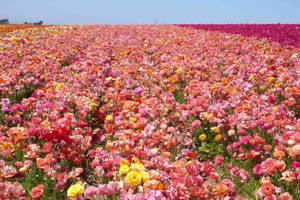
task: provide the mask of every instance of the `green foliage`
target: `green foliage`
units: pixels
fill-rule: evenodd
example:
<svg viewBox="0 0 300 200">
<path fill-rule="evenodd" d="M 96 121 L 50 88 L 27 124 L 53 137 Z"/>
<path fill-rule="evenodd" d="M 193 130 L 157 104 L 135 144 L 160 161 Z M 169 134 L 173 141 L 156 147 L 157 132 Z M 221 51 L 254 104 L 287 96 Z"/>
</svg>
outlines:
<svg viewBox="0 0 300 200">
<path fill-rule="evenodd" d="M 45 185 L 45 188 L 43 197 L 41 198 L 42 200 L 45 199 L 66 199 L 66 192 L 60 192 L 55 190 L 54 187 L 56 183 L 56 181 L 55 180 L 51 180 L 43 171 L 37 168 L 36 164 L 34 164 L 32 168 L 27 172 L 25 174 L 25 178 L 24 178 L 20 180 L 19 181 L 25 189 L 26 191 L 26 195 L 29 196 L 30 196 L 30 192 L 32 188 L 39 184 L 41 184 Z"/>
<path fill-rule="evenodd" d="M 184 98 L 184 91 L 182 90 L 178 90 L 174 92 L 173 95 L 176 101 L 181 104 L 186 103 L 186 100 Z"/>
<path fill-rule="evenodd" d="M 9 98 L 11 102 L 11 106 L 12 105 L 16 103 L 21 103 L 21 101 L 25 98 L 29 98 L 33 94 L 35 90 L 41 87 L 40 85 L 36 85 L 32 83 L 30 83 L 26 85 L 25 84 L 24 88 L 20 89 L 21 90 L 17 90 L 12 94 L 2 94 L 0 95 L 0 99 L 3 98 Z"/>
</svg>

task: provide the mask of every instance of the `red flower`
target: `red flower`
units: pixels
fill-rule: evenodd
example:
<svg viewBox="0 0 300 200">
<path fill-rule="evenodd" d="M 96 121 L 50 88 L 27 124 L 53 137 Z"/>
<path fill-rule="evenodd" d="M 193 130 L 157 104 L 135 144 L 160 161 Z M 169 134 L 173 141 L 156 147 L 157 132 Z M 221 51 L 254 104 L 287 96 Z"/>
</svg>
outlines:
<svg viewBox="0 0 300 200">
<path fill-rule="evenodd" d="M 64 141 L 68 143 L 69 144 L 73 143 L 72 142 L 72 139 L 69 138 L 69 136 L 71 133 L 70 129 L 67 127 L 60 127 L 60 128 L 53 130 L 50 134 L 48 133 L 42 134 L 41 137 L 42 139 L 46 139 L 50 142 L 54 141 L 55 142 L 59 142 Z"/>
</svg>

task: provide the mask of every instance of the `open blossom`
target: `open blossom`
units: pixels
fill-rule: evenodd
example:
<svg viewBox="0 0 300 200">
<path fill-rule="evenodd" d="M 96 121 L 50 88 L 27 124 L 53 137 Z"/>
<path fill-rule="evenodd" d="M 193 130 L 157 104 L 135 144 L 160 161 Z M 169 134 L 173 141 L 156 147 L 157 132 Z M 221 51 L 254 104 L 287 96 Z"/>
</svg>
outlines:
<svg viewBox="0 0 300 200">
<path fill-rule="evenodd" d="M 68 188 L 67 193 L 68 197 L 73 198 L 80 196 L 84 193 L 84 187 L 82 183 L 80 182 L 77 183 L 69 187 L 69 190 Z"/>
<path fill-rule="evenodd" d="M 275 191 L 275 187 L 272 183 L 268 182 L 267 183 L 263 183 L 261 186 L 261 191 L 265 196 L 269 196 L 273 195 Z"/>
<path fill-rule="evenodd" d="M 45 186 L 41 184 L 39 185 L 38 185 L 33 188 L 32 189 L 30 194 L 33 199 L 38 199 L 42 197 L 43 195 Z"/>
<path fill-rule="evenodd" d="M 226 184 L 219 182 L 220 183 L 216 183 L 212 188 L 212 191 L 214 195 L 219 196 L 223 196 L 223 197 L 227 195 L 229 192 L 229 188 Z"/>
<path fill-rule="evenodd" d="M 280 178 L 288 183 L 291 183 L 296 180 L 296 177 L 294 172 L 290 171 L 284 171 L 282 174 L 282 178 Z"/>
<path fill-rule="evenodd" d="M 141 173 L 135 171 L 131 171 L 126 175 L 125 179 L 127 183 L 135 187 L 139 186 L 140 185 L 142 181 L 142 177 Z"/>
<path fill-rule="evenodd" d="M 216 156 L 214 159 L 214 164 L 219 165 L 220 165 L 224 162 L 224 158 L 221 156 Z"/>
<path fill-rule="evenodd" d="M 256 164 L 253 168 L 253 173 L 258 176 L 262 175 L 263 173 L 261 164 Z"/>
</svg>

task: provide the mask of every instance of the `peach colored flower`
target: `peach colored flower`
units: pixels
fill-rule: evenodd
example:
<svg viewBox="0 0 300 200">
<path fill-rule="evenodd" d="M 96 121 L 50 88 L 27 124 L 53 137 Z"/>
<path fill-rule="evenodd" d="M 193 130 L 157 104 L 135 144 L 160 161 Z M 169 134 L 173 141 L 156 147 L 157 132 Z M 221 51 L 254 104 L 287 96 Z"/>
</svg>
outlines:
<svg viewBox="0 0 300 200">
<path fill-rule="evenodd" d="M 215 183 L 217 184 L 213 185 L 212 189 L 212 193 L 216 196 L 226 196 L 229 192 L 230 191 L 227 185 L 224 184 L 219 182 L 220 183 Z"/>
</svg>

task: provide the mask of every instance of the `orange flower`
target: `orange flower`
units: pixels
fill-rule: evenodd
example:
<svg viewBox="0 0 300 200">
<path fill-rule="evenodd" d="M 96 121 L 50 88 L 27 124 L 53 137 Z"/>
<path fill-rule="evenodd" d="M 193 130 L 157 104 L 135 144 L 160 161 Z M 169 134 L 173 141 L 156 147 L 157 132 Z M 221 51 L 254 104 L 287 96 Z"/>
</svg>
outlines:
<svg viewBox="0 0 300 200">
<path fill-rule="evenodd" d="M 272 183 L 268 182 L 267 183 L 263 183 L 261 187 L 261 192 L 266 196 L 271 196 L 275 191 L 275 187 Z"/>
<path fill-rule="evenodd" d="M 222 85 L 225 86 L 227 85 L 227 80 L 225 79 L 224 78 L 221 82 Z"/>
<path fill-rule="evenodd" d="M 173 85 L 169 84 L 167 86 L 168 90 L 172 93 L 175 92 L 176 89 Z"/>
<path fill-rule="evenodd" d="M 230 191 L 227 185 L 224 184 L 219 182 L 220 183 L 216 183 L 212 188 L 212 191 L 215 196 L 226 196 L 229 192 Z"/>
<path fill-rule="evenodd" d="M 153 69 L 152 68 L 148 68 L 150 69 L 147 69 L 147 74 L 150 75 L 153 73 Z"/>
<path fill-rule="evenodd" d="M 176 80 L 172 77 L 168 77 L 168 81 L 171 83 L 176 83 Z"/>
<path fill-rule="evenodd" d="M 285 158 L 285 152 L 281 151 L 276 151 L 273 153 L 273 157 L 277 159 L 282 160 Z"/>
<path fill-rule="evenodd" d="M 24 136 L 20 135 L 21 136 L 17 136 L 15 139 L 14 143 L 16 144 L 25 140 Z"/>
</svg>

